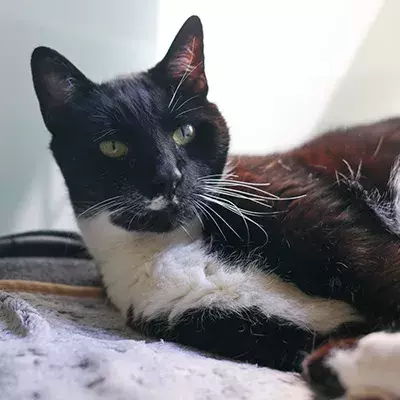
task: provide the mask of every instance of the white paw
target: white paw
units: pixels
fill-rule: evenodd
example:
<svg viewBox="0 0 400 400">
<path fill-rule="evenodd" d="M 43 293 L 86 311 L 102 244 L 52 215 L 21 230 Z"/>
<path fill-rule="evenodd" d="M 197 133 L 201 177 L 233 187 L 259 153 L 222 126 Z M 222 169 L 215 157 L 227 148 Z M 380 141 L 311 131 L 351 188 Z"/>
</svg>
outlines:
<svg viewBox="0 0 400 400">
<path fill-rule="evenodd" d="M 394 334 L 380 332 L 368 335 L 360 340 L 353 348 L 345 349 L 332 349 L 331 355 L 326 359 L 325 364 L 335 372 L 345 389 L 348 397 L 373 396 L 379 395 L 381 399 L 393 399 L 400 395 L 400 333 Z"/>
<path fill-rule="evenodd" d="M 303 364 L 305 378 L 316 393 L 326 399 L 377 400 L 400 400 L 400 333 L 387 333 L 381 332 L 368 335 L 358 341 L 354 340 L 340 341 L 322 347 L 308 357 Z"/>
</svg>

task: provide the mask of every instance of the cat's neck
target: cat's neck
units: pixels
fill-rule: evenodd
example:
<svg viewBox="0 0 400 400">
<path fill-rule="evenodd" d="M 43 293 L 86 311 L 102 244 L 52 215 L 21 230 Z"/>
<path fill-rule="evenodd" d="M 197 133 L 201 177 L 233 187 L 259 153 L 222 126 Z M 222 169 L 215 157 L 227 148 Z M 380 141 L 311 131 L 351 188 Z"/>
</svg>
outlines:
<svg viewBox="0 0 400 400">
<path fill-rule="evenodd" d="M 100 264 L 108 261 L 121 251 L 126 252 L 131 252 L 136 255 L 141 254 L 141 262 L 145 262 L 156 255 L 168 248 L 175 245 L 180 245 L 193 242 L 201 236 L 201 227 L 197 220 L 193 220 L 182 228 L 178 228 L 172 231 L 165 233 L 143 232 L 129 232 L 114 225 L 110 221 L 107 214 L 104 213 L 94 218 L 77 220 L 85 242 L 90 251 L 94 257 Z"/>
<path fill-rule="evenodd" d="M 86 245 L 93 256 L 98 266 L 109 297 L 125 316 L 132 303 L 132 299 L 135 294 L 140 296 L 155 284 L 152 277 L 157 266 L 162 269 L 166 266 L 167 270 L 179 268 L 185 261 L 178 261 L 177 255 L 184 249 L 191 254 L 190 246 L 200 246 L 201 226 L 194 222 L 183 229 L 179 229 L 163 234 L 148 232 L 129 232 L 117 227 L 110 222 L 107 213 L 90 219 L 78 221 Z"/>
</svg>

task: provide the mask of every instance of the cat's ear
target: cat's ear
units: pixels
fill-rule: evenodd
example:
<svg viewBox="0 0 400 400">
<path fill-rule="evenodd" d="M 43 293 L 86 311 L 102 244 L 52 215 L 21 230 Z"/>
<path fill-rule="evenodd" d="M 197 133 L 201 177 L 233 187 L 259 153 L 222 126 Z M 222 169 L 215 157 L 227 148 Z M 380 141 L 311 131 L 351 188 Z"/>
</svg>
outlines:
<svg viewBox="0 0 400 400">
<path fill-rule="evenodd" d="M 46 47 L 37 47 L 33 52 L 31 58 L 31 68 L 33 81 L 35 90 L 44 118 L 48 115 L 74 103 L 78 97 L 93 86 L 93 83 L 86 78 L 72 63 L 56 51 Z"/>
<path fill-rule="evenodd" d="M 177 34 L 161 64 L 171 78 L 175 79 L 183 85 L 190 85 L 192 90 L 197 93 L 207 95 L 208 87 L 204 66 L 204 55 L 203 30 L 201 20 L 196 16 L 191 16 L 183 25 Z"/>
</svg>

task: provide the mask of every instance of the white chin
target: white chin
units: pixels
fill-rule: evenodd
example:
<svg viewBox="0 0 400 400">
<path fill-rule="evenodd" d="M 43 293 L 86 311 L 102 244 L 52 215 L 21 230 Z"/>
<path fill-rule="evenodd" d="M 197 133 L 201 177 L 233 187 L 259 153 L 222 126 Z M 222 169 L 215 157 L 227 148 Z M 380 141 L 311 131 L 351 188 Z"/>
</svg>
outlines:
<svg viewBox="0 0 400 400">
<path fill-rule="evenodd" d="M 155 211 L 160 211 L 172 205 L 176 205 L 175 206 L 179 204 L 179 202 L 176 196 L 174 196 L 172 200 L 169 200 L 165 198 L 166 197 L 160 195 L 149 200 L 148 201 L 146 205 L 146 209 L 148 210 Z"/>
</svg>

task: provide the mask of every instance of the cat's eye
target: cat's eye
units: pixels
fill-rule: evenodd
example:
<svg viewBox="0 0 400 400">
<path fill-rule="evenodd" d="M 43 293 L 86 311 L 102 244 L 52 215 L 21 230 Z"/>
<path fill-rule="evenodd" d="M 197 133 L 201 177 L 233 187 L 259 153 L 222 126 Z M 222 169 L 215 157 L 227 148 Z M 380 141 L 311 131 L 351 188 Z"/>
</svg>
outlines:
<svg viewBox="0 0 400 400">
<path fill-rule="evenodd" d="M 188 143 L 194 138 L 195 134 L 195 128 L 190 124 L 186 124 L 179 127 L 174 131 L 172 136 L 174 141 L 179 145 L 182 146 L 186 145 Z"/>
<path fill-rule="evenodd" d="M 114 158 L 118 158 L 122 157 L 126 155 L 128 151 L 128 149 L 127 145 L 119 141 L 111 140 L 107 141 L 104 141 L 100 143 L 99 147 L 101 152 L 108 157 Z"/>
</svg>

